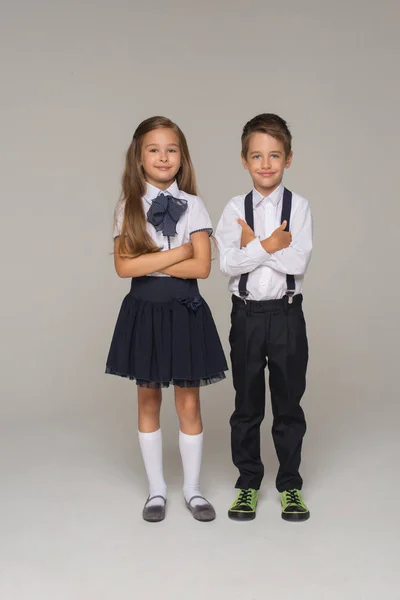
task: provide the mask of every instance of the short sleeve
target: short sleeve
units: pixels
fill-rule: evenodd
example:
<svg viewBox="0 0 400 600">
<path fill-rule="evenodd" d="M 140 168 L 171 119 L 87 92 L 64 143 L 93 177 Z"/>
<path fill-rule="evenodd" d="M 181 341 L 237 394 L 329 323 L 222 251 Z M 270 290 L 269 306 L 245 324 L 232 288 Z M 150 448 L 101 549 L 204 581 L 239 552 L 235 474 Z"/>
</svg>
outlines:
<svg viewBox="0 0 400 600">
<path fill-rule="evenodd" d="M 124 213 L 125 203 L 120 201 L 116 205 L 114 213 L 114 222 L 113 235 L 114 239 L 119 236 L 120 236 L 124 217 Z"/>
<path fill-rule="evenodd" d="M 197 197 L 193 197 L 189 202 L 189 235 L 201 231 L 207 231 L 211 237 L 213 231 L 212 224 L 206 207 L 204 202 L 201 198 Z"/>
</svg>

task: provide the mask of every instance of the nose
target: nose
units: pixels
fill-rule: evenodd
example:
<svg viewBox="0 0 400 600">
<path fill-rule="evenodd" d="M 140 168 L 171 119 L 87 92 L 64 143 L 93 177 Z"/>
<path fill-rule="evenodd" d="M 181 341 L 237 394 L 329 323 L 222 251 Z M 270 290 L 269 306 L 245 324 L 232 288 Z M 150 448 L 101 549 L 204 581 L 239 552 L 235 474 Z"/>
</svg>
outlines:
<svg viewBox="0 0 400 600">
<path fill-rule="evenodd" d="M 262 157 L 262 169 L 265 170 L 269 170 L 270 168 L 270 160 L 268 155 Z"/>
<path fill-rule="evenodd" d="M 161 162 L 167 162 L 168 160 L 168 154 L 165 152 L 160 152 L 160 156 L 159 157 Z"/>
</svg>

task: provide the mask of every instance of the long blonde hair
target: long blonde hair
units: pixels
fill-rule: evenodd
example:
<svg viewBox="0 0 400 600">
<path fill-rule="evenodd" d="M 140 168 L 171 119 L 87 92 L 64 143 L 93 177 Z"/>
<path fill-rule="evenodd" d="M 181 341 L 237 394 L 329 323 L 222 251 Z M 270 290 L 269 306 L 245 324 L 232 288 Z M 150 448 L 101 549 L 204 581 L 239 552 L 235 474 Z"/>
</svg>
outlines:
<svg viewBox="0 0 400 600">
<path fill-rule="evenodd" d="M 120 201 L 124 206 L 124 215 L 120 237 L 119 252 L 121 256 L 133 258 L 146 253 L 156 252 L 160 250 L 154 243 L 146 228 L 146 218 L 143 206 L 142 199 L 146 189 L 146 181 L 141 162 L 143 136 L 153 130 L 160 128 L 168 128 L 173 130 L 178 137 L 181 154 L 181 166 L 177 174 L 176 179 L 179 189 L 193 195 L 197 195 L 196 183 L 194 170 L 185 136 L 179 127 L 169 119 L 161 116 L 155 116 L 144 121 L 137 127 L 126 155 L 125 170 L 122 179 L 122 191 Z"/>
</svg>

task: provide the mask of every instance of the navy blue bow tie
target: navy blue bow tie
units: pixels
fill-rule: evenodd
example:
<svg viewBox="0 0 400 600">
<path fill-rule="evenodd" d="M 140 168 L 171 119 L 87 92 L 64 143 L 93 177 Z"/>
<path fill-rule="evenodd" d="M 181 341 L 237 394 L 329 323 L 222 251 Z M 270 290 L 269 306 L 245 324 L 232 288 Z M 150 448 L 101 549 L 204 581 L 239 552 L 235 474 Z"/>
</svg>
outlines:
<svg viewBox="0 0 400 600">
<path fill-rule="evenodd" d="M 157 231 L 162 231 L 164 236 L 172 237 L 176 235 L 176 225 L 180 217 L 187 209 L 187 201 L 185 200 L 175 198 L 170 195 L 160 194 L 153 201 L 147 213 L 147 221 L 153 225 Z"/>
</svg>

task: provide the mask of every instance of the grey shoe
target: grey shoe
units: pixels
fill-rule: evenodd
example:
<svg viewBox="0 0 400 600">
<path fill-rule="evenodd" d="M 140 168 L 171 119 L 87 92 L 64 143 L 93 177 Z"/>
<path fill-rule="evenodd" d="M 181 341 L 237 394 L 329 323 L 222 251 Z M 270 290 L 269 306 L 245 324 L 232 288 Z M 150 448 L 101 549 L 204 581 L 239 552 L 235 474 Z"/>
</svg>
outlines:
<svg viewBox="0 0 400 600">
<path fill-rule="evenodd" d="M 160 495 L 156 495 L 151 497 L 149 496 L 144 506 L 142 514 L 144 520 L 148 522 L 159 522 L 164 520 L 166 512 L 166 498 Z M 160 498 L 163 502 L 159 504 L 151 506 L 148 506 L 148 503 L 155 498 Z"/>
<path fill-rule="evenodd" d="M 185 499 L 187 508 L 189 509 L 195 519 L 202 522 L 208 522 L 213 520 L 217 517 L 214 509 L 212 505 L 202 496 L 196 495 L 191 498 L 188 503 Z M 204 500 L 207 504 L 205 504 L 194 506 L 191 504 L 194 499 L 200 499 Z"/>
</svg>

